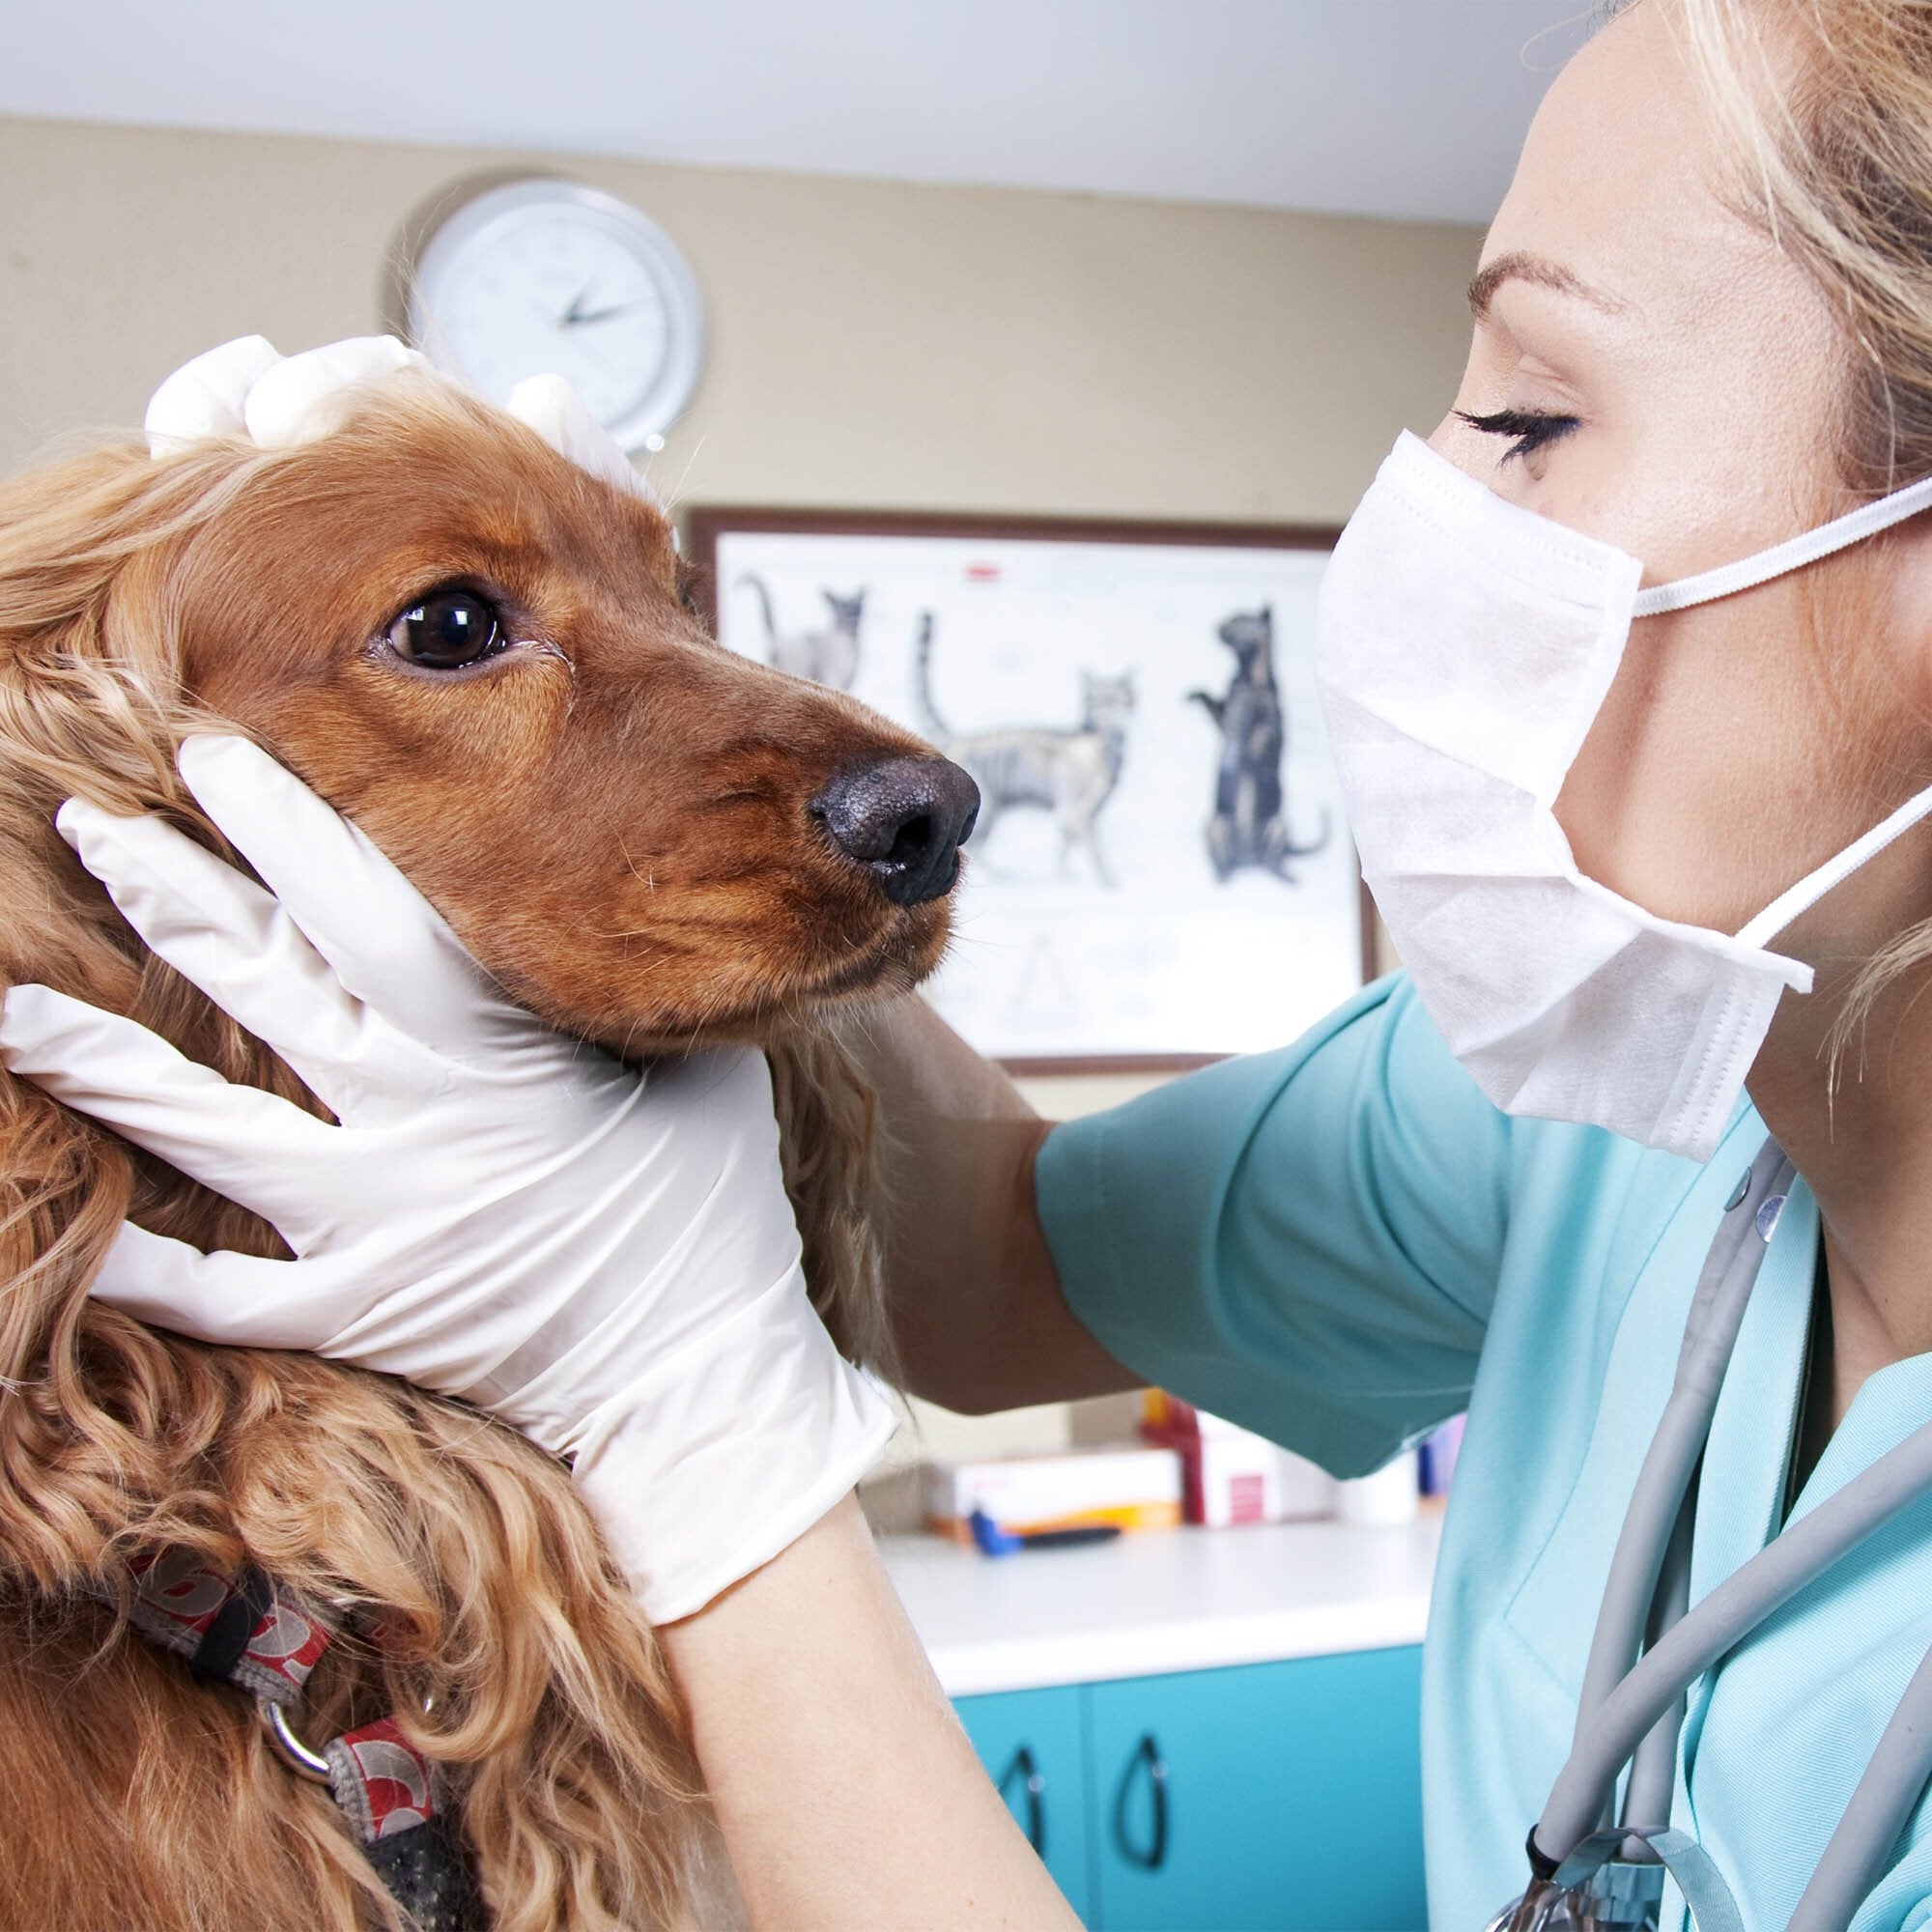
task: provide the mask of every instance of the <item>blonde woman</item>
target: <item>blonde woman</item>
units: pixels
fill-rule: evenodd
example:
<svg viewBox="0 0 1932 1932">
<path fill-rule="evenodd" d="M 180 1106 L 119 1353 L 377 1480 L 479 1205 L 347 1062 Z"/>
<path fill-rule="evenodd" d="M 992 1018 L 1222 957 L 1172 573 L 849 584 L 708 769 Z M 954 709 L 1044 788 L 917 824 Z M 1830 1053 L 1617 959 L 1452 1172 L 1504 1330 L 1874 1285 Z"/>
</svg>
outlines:
<svg viewBox="0 0 1932 1932">
<path fill-rule="evenodd" d="M 1919 0 L 1637 0 L 1554 83 L 1482 255 L 1464 384 L 1429 443 L 1399 446 L 1346 537 L 1323 602 L 1323 679 L 1364 863 L 1408 965 L 1286 1051 L 1211 1069 L 1115 1115 L 1050 1130 L 921 1008 L 880 1025 L 873 1068 L 906 1153 L 895 1261 L 903 1344 L 917 1387 L 962 1409 L 1080 1396 L 1156 1379 L 1350 1472 L 1466 1405 L 1471 1418 L 1446 1535 L 1426 1668 L 1426 1804 L 1433 1922 L 1473 1928 L 1527 1887 L 1522 1925 L 1615 1893 L 1635 1920 L 1678 1918 L 1680 1886 L 1704 1925 L 1915 1927 L 1932 1920 L 1932 1825 L 1925 1817 L 1932 1604 L 1932 528 L 1918 516 L 1932 466 L 1932 9 Z M 1072 1922 L 978 1770 L 910 1635 L 849 1498 L 799 1521 L 827 1429 L 803 1392 L 789 1416 L 755 1418 L 785 1547 L 702 1565 L 721 1591 L 667 1633 L 754 1922 L 765 1929 L 1051 1927 Z M 10 1061 L 140 1134 L 157 1116 L 14 995 L 0 1036 Z M 119 871 L 109 840 L 89 858 L 154 927 L 197 918 Z M 242 837 L 255 781 L 243 771 L 207 795 Z M 770 1137 L 756 1082 L 747 1083 L 744 1134 Z M 185 1288 L 183 1321 L 219 1321 Z"/>
</svg>

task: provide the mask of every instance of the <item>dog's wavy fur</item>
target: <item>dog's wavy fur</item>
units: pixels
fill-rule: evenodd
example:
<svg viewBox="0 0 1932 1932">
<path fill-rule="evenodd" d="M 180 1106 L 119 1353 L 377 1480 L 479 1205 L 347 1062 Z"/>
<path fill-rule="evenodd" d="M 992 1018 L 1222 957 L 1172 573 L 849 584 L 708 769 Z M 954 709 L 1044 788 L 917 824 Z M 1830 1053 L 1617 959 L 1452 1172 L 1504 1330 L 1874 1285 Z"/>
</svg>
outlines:
<svg viewBox="0 0 1932 1932">
<path fill-rule="evenodd" d="M 217 1071 L 324 1112 L 277 1058 L 140 944 L 55 834 L 53 812 L 71 795 L 118 813 L 158 812 L 232 859 L 175 774 L 177 744 L 213 724 L 249 731 L 365 824 L 442 907 L 485 964 L 535 1010 L 621 1051 L 747 1037 L 768 1045 L 814 1297 L 850 1350 L 879 1358 L 878 1264 L 867 1230 L 869 1104 L 821 1020 L 845 999 L 917 979 L 945 944 L 945 908 L 876 909 L 818 853 L 792 851 L 797 801 L 841 758 L 920 747 L 847 700 L 724 657 L 681 606 L 679 569 L 661 515 L 582 475 L 510 420 L 429 381 L 401 380 L 358 399 L 335 434 L 290 453 L 218 441 L 156 461 L 132 441 L 91 449 L 0 489 L 0 981 L 39 980 L 139 1020 Z M 0 1075 L 0 1925 L 27 1928 L 367 1927 L 400 1922 L 327 1793 L 291 1776 L 240 1693 L 201 1684 L 128 1628 L 128 1558 L 164 1546 L 259 1565 L 287 1587 L 380 1621 L 384 1643 L 338 1641 L 310 1684 L 300 1723 L 317 1737 L 392 1710 L 447 1778 L 501 1932 L 685 1925 L 703 1914 L 716 1858 L 685 1724 L 655 1638 L 611 1568 L 562 1467 L 505 1428 L 396 1381 L 301 1355 L 208 1348 L 152 1330 L 87 1296 L 123 1216 L 202 1245 L 282 1254 L 273 1230 L 10 1076 Z M 367 639 L 429 579 L 478 575 L 478 544 L 568 669 L 534 663 L 461 691 L 384 662 Z M 542 744 L 573 788 L 631 746 L 668 868 L 615 834 L 625 880 L 606 854 L 588 873 L 543 845 Z M 662 834 L 678 751 L 652 738 L 653 720 L 712 745 L 686 816 L 715 821 L 697 846 Z M 418 822 L 461 808 L 466 772 L 500 850 L 475 865 Z M 322 638 L 305 656 L 242 665 L 279 614 Z M 634 874 L 645 898 L 559 930 L 569 894 L 615 899 Z M 684 880 L 688 929 L 638 916 Z M 476 769 L 484 731 L 508 775 Z"/>
</svg>

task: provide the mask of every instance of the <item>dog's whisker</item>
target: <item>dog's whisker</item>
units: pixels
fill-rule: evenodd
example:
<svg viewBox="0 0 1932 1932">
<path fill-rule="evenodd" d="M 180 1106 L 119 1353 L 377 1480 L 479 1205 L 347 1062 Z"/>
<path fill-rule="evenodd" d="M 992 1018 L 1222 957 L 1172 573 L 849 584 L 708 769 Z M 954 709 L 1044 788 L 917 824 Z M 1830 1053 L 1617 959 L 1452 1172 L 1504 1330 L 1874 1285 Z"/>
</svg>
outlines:
<svg viewBox="0 0 1932 1932">
<path fill-rule="evenodd" d="M 665 505 L 667 516 L 674 516 L 677 507 L 682 501 L 685 487 L 692 469 L 707 439 L 706 434 L 701 434 L 689 452 L 677 484 L 669 493 L 660 493 Z M 644 473 L 648 479 L 651 466 L 647 463 Z"/>
<path fill-rule="evenodd" d="M 654 869 L 650 871 L 640 870 L 632 857 L 620 832 L 618 836 L 619 850 L 624 859 L 627 867 L 633 875 L 645 885 L 648 892 L 655 894 Z"/>
</svg>

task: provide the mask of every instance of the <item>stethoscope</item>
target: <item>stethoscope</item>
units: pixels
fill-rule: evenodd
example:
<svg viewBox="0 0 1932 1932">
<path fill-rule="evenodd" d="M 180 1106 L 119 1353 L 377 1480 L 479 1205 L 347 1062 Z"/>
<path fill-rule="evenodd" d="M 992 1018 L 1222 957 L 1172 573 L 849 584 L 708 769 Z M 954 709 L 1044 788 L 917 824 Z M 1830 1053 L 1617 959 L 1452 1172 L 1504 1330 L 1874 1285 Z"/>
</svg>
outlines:
<svg viewBox="0 0 1932 1932">
<path fill-rule="evenodd" d="M 1927 1423 L 1780 1534 L 1693 1607 L 1688 1605 L 1694 1481 L 1742 1318 L 1796 1172 L 1776 1144 L 1768 1141 L 1730 1198 L 1699 1277 L 1669 1399 L 1638 1476 L 1618 1540 L 1586 1663 L 1572 1751 L 1528 1839 L 1531 1884 L 1492 1920 L 1487 1932 L 1577 1932 L 1656 1926 L 1665 1872 L 1681 1889 L 1698 1932 L 1744 1932 L 1739 1909 L 1716 1864 L 1690 1835 L 1668 1827 L 1679 1738 L 1690 1686 L 1808 1583 L 1932 1488 L 1932 1423 Z M 1910 1682 L 1788 1923 L 1787 1932 L 1842 1932 L 1877 1881 L 1932 1772 L 1932 1652 Z M 1622 1808 L 1613 1807 L 1616 1778 L 1630 1766 Z"/>
</svg>

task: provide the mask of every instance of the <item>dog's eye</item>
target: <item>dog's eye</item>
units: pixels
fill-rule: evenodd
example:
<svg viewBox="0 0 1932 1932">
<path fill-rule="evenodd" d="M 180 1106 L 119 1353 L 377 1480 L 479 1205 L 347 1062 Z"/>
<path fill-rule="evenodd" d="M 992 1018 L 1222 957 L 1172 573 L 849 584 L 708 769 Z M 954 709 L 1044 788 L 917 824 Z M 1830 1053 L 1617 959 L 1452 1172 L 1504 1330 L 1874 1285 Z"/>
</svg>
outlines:
<svg viewBox="0 0 1932 1932">
<path fill-rule="evenodd" d="M 385 641 L 405 660 L 428 668 L 452 669 L 471 666 L 504 649 L 508 641 L 497 611 L 484 598 L 470 590 L 448 588 L 436 591 L 399 614 L 388 629 Z"/>
</svg>

